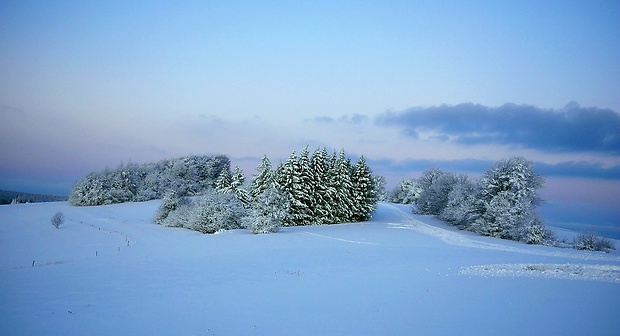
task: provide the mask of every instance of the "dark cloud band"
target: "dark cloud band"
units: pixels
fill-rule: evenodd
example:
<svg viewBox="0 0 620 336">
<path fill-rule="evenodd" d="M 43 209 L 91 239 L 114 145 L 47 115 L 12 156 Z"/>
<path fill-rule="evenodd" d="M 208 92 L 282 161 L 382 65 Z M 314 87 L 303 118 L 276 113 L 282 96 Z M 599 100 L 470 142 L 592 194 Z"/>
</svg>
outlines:
<svg viewBox="0 0 620 336">
<path fill-rule="evenodd" d="M 416 138 L 421 132 L 433 132 L 436 138 L 453 141 L 462 144 L 492 144 L 509 145 L 557 153 L 580 152 L 596 152 L 609 155 L 620 155 L 620 115 L 612 110 L 582 107 L 575 103 L 569 104 L 565 107 L 557 110 L 543 109 L 528 105 L 505 104 L 499 107 L 491 107 L 468 103 L 452 106 L 444 105 L 435 107 L 413 108 L 400 112 L 387 112 L 376 117 L 376 121 L 378 125 L 402 128 L 405 134 Z"/>
</svg>

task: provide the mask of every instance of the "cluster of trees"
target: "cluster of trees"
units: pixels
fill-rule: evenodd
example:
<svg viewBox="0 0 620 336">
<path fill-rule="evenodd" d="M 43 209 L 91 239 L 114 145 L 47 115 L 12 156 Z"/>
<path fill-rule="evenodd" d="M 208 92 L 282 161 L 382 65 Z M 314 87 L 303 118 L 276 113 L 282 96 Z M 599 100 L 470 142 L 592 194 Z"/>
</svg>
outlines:
<svg viewBox="0 0 620 336">
<path fill-rule="evenodd" d="M 362 221 L 368 220 L 375 209 L 377 202 L 375 180 L 370 169 L 363 156 L 353 165 L 343 149 L 339 153 L 333 152 L 330 156 L 325 148 L 315 150 L 311 156 L 307 147 L 297 156 L 294 151 L 287 160 L 273 169 L 268 158 L 264 157 L 261 164 L 257 169 L 259 173 L 253 178 L 249 191 L 249 197 L 254 198 L 270 188 L 275 188 L 285 195 L 290 207 L 290 217 L 286 220 L 285 225 L 295 226 L 300 225 L 325 224 Z"/>
<path fill-rule="evenodd" d="M 116 169 L 106 169 L 100 172 L 92 172 L 74 184 L 68 200 L 74 205 L 83 206 L 101 205 L 126 202 L 144 201 L 163 198 L 165 194 L 171 192 L 183 196 L 199 195 L 209 189 L 214 187 L 216 179 L 220 176 L 221 172 L 230 170 L 230 160 L 224 154 L 214 156 L 189 156 L 176 159 L 164 160 L 155 163 L 139 164 L 131 163 L 119 165 Z"/>
<path fill-rule="evenodd" d="M 441 219 L 460 228 L 488 236 L 523 241 L 530 244 L 546 244 L 553 240 L 552 234 L 545 228 L 535 209 L 542 202 L 537 192 L 543 186 L 543 178 L 534 171 L 533 163 L 521 157 L 513 157 L 496 162 L 479 180 L 473 180 L 465 175 L 458 175 L 437 169 L 431 169 L 424 172 L 419 179 L 411 179 L 402 181 L 392 194 L 391 200 L 395 202 L 415 204 L 418 213 L 437 216 Z"/>
<path fill-rule="evenodd" d="M 246 228 L 255 233 L 276 232 L 280 226 L 293 226 L 350 222 L 367 220 L 376 208 L 378 188 L 382 187 L 381 179 L 373 176 L 363 156 L 354 165 L 343 150 L 330 156 L 325 148 L 316 150 L 311 156 L 306 146 L 299 156 L 294 153 L 284 162 L 272 167 L 270 160 L 265 155 L 250 183 L 245 183 L 245 176 L 239 167 L 235 167 L 234 173 L 224 169 L 216 181 L 214 190 L 192 200 L 181 198 L 176 194 L 171 194 L 166 197 L 154 221 L 167 226 L 185 227 L 206 233 L 212 233 L 223 229 Z"/>
</svg>

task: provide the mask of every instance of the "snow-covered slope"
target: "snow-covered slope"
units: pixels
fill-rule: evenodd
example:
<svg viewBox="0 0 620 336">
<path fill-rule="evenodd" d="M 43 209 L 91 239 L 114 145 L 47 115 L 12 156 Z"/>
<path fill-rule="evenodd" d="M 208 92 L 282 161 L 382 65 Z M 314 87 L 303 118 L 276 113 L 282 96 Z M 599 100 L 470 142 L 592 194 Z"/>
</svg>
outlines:
<svg viewBox="0 0 620 336">
<path fill-rule="evenodd" d="M 407 206 L 382 203 L 370 222 L 323 226 L 285 228 L 272 235 L 252 235 L 242 229 L 209 236 L 182 229 L 165 228 L 150 223 L 160 201 L 94 207 L 72 207 L 65 203 L 24 204 L 0 206 L 0 335 L 415 335 L 617 335 L 620 328 L 620 257 L 616 251 L 609 254 L 528 245 L 478 236 L 457 230 L 429 217 L 412 215 Z M 57 230 L 49 222 L 56 210 L 64 213 L 67 221 Z"/>
</svg>

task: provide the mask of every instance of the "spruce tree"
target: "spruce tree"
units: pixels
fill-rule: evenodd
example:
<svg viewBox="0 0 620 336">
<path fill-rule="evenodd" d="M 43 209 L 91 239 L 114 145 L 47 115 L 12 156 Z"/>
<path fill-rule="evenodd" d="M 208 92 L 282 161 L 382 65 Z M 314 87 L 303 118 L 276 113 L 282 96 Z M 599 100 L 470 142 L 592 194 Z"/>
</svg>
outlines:
<svg viewBox="0 0 620 336">
<path fill-rule="evenodd" d="M 252 199 L 254 199 L 273 184 L 274 173 L 272 170 L 271 162 L 267 156 L 263 156 L 260 165 L 256 169 L 258 173 L 254 175 L 251 184 L 250 191 L 250 195 Z"/>
<path fill-rule="evenodd" d="M 230 172 L 228 169 L 224 169 L 220 174 L 215 183 L 215 190 L 223 193 L 227 192 L 231 190 L 231 179 Z"/>
<path fill-rule="evenodd" d="M 330 223 L 330 215 L 333 210 L 332 205 L 333 200 L 331 199 L 329 191 L 329 168 L 327 151 L 324 147 L 322 150 L 318 149 L 315 151 L 311 159 L 310 166 L 313 173 L 314 197 L 314 209 L 315 222 L 319 224 L 326 224 Z"/>
<path fill-rule="evenodd" d="M 332 223 L 339 223 L 351 221 L 353 217 L 351 194 L 352 185 L 351 180 L 351 174 L 352 170 L 350 161 L 346 156 L 344 150 L 341 150 L 339 154 L 333 153 L 330 162 L 330 180 L 329 184 L 334 190 L 334 211 L 332 211 Z"/>
<path fill-rule="evenodd" d="M 231 178 L 230 190 L 246 207 L 249 203 L 249 197 L 248 193 L 246 189 L 244 189 L 245 177 L 243 172 L 239 166 L 235 166 L 233 174 Z"/>
<path fill-rule="evenodd" d="M 310 225 L 315 223 L 315 215 L 313 210 L 315 206 L 316 199 L 315 198 L 315 180 L 311 165 L 308 148 L 307 145 L 300 155 L 299 160 L 297 165 L 299 180 L 297 191 L 297 197 L 299 201 L 303 206 L 299 208 L 300 213 L 298 215 L 299 225 Z"/>
<path fill-rule="evenodd" d="M 371 216 L 371 212 L 375 210 L 377 201 L 376 196 L 376 192 L 372 173 L 366 162 L 365 158 L 362 155 L 353 168 L 353 172 L 351 178 L 352 187 L 351 198 L 353 204 L 352 208 L 353 212 L 352 216 L 355 221 L 363 221 L 368 220 Z"/>
<path fill-rule="evenodd" d="M 276 181 L 280 189 L 289 201 L 289 211 L 291 216 L 288 217 L 285 222 L 285 226 L 293 226 L 298 225 L 298 216 L 300 212 L 300 208 L 304 205 L 299 202 L 298 191 L 299 179 L 297 165 L 298 159 L 294 150 L 289 157 L 284 163 L 279 165 L 277 171 L 277 177 Z"/>
</svg>

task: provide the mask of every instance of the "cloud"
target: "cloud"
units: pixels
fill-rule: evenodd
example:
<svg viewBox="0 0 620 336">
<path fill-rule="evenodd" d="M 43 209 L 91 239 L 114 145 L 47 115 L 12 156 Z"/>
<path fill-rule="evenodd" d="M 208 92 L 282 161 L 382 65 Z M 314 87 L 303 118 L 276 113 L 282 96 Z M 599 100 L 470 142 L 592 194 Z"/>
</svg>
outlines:
<svg viewBox="0 0 620 336">
<path fill-rule="evenodd" d="M 375 120 L 376 124 L 381 126 L 402 128 L 404 134 L 417 139 L 424 137 L 466 145 L 495 144 L 521 147 L 551 153 L 593 152 L 608 155 L 620 155 L 620 114 L 608 109 L 590 108 L 582 107 L 575 103 L 571 103 L 561 109 L 543 109 L 529 105 L 506 104 L 499 107 L 490 107 L 469 103 L 451 106 L 447 105 L 422 108 L 418 107 L 399 112 L 388 112 L 378 115 Z"/>
<path fill-rule="evenodd" d="M 373 160 L 369 159 L 368 161 L 371 168 L 378 173 L 384 172 L 396 172 L 399 174 L 404 174 L 416 172 L 421 172 L 433 168 L 435 168 L 456 173 L 481 174 L 491 168 L 495 162 L 491 160 L 468 159 L 456 160 L 438 160 L 418 159 L 401 161 L 387 160 Z M 620 180 L 620 165 L 615 165 L 607 167 L 594 163 L 582 161 L 564 161 L 566 162 L 554 163 L 534 162 L 534 167 L 537 173 L 545 177 L 578 178 L 605 180 Z M 412 176 L 401 176 L 403 178 L 414 177 Z"/>
<path fill-rule="evenodd" d="M 329 124 L 334 122 L 333 118 L 326 116 L 321 116 L 311 119 L 311 121 L 318 123 L 325 123 Z"/>
<path fill-rule="evenodd" d="M 345 122 L 351 124 L 361 124 L 371 119 L 367 116 L 362 114 L 355 114 L 351 116 L 346 115 L 342 117 L 341 117 L 340 121 Z"/>
<path fill-rule="evenodd" d="M 562 162 L 554 164 L 536 162 L 535 165 L 538 173 L 544 176 L 565 177 L 573 177 L 599 179 L 620 180 L 620 165 L 616 165 L 608 167 L 605 167 L 594 163 L 582 161 L 573 161 L 569 162 Z"/>
<path fill-rule="evenodd" d="M 365 123 L 370 121 L 370 117 L 366 115 L 360 114 L 353 114 L 352 116 L 346 115 L 341 116 L 337 119 L 327 116 L 319 116 L 307 120 L 319 124 L 331 124 L 337 122 L 343 124 L 356 125 Z"/>
</svg>

